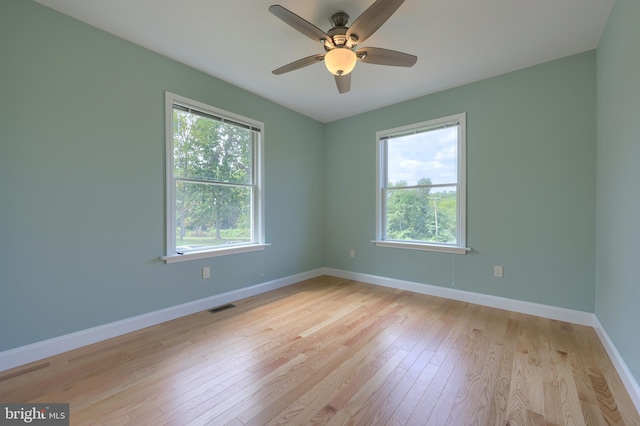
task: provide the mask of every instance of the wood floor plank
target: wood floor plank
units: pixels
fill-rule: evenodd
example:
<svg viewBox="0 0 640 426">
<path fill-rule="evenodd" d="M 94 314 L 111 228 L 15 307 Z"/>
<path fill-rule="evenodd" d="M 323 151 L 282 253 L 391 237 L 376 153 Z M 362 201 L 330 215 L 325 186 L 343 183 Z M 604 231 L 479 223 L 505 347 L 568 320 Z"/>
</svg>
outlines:
<svg viewBox="0 0 640 426">
<path fill-rule="evenodd" d="M 474 392 L 472 403 L 468 405 L 467 409 L 463 411 L 464 421 L 469 424 L 481 426 L 491 424 L 490 417 L 492 401 L 495 397 L 498 376 L 498 372 L 503 349 L 501 345 L 492 344 L 489 348 L 485 365 L 478 379 L 477 388 Z"/>
<path fill-rule="evenodd" d="M 506 424 L 515 426 L 520 425 L 526 425 L 527 413 L 527 409 L 528 387 L 526 381 L 525 369 L 527 362 L 527 355 L 520 352 L 517 352 L 514 358 L 513 368 L 511 376 L 511 382 L 507 407 L 506 420 Z"/>
<path fill-rule="evenodd" d="M 504 425 L 506 421 L 506 414 L 508 405 L 511 382 L 511 375 L 513 368 L 513 362 L 515 354 L 519 323 L 515 318 L 515 314 L 510 314 L 505 318 L 506 324 L 504 334 L 496 337 L 496 343 L 502 345 L 502 352 L 498 363 L 498 367 L 495 381 L 493 389 L 493 395 L 490 401 L 489 412 L 486 423 L 488 425 Z"/>
<path fill-rule="evenodd" d="M 346 401 L 340 408 L 336 408 L 336 413 L 327 424 L 330 425 L 343 425 L 358 415 L 358 424 L 365 424 L 369 421 L 373 421 L 373 419 L 368 418 L 369 412 L 364 412 L 361 410 L 372 395 L 376 391 L 387 381 L 394 372 L 398 373 L 397 366 L 407 354 L 404 350 L 398 350 L 376 371 L 374 375 L 361 386 L 357 392 Z M 391 381 L 399 380 L 400 374 L 395 374 Z M 335 408 L 336 404 L 330 404 Z"/>
<path fill-rule="evenodd" d="M 414 362 L 408 370 L 404 370 L 402 363 L 398 367 L 404 371 L 403 376 L 395 387 L 391 391 L 389 395 L 385 398 L 384 403 L 378 405 L 374 414 L 373 417 L 380 420 L 376 424 L 392 424 L 396 423 L 401 424 L 405 423 L 413 409 L 409 411 L 403 404 L 404 400 L 415 401 L 415 397 L 409 396 L 409 392 L 420 378 L 422 374 L 427 368 L 429 361 L 433 356 L 433 352 L 423 350 L 418 358 Z M 405 360 L 410 357 L 408 355 Z"/>
<path fill-rule="evenodd" d="M 401 425 L 410 424 L 409 420 L 415 411 L 422 397 L 428 388 L 431 382 L 439 369 L 439 367 L 427 361 L 416 380 L 406 394 L 388 421 L 386 425 Z M 425 351 L 425 358 L 431 359 L 434 353 L 429 351 Z"/>
<path fill-rule="evenodd" d="M 0 402 L 70 402 L 72 425 L 215 425 L 246 426 L 320 424 L 407 425 L 602 425 L 640 425 L 640 417 L 593 328 L 328 276 L 323 276 L 234 302 L 235 308 L 213 313 L 201 312 L 0 373 Z"/>
<path fill-rule="evenodd" d="M 449 414 L 446 421 L 449 424 L 462 424 L 469 421 L 472 418 L 478 419 L 477 405 L 478 399 L 482 392 L 482 387 L 486 384 L 488 379 L 482 375 L 489 352 L 488 336 L 486 331 L 475 327 L 480 325 L 475 322 L 470 336 L 469 343 L 465 353 L 466 361 L 466 369 L 460 369 L 460 375 L 461 385 L 453 387 L 457 392 L 451 406 Z"/>
<path fill-rule="evenodd" d="M 457 362 L 460 357 L 460 350 L 451 348 L 442 364 L 435 366 L 438 367 L 436 374 L 430 382 L 409 418 L 407 424 L 424 424 L 429 418 L 444 388 L 456 366 Z"/>
<path fill-rule="evenodd" d="M 582 413 L 582 407 L 580 406 L 578 393 L 574 377 L 571 368 L 570 362 L 571 352 L 565 358 L 564 356 L 561 364 L 559 366 L 561 377 L 559 385 L 562 405 L 563 420 L 564 424 L 584 424 L 584 419 Z"/>
</svg>

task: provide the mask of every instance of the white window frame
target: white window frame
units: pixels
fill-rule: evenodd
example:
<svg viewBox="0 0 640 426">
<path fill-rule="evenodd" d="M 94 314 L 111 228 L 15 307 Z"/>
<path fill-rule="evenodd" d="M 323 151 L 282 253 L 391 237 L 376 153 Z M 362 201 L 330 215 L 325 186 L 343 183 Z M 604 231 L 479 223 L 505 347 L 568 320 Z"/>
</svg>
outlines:
<svg viewBox="0 0 640 426">
<path fill-rule="evenodd" d="M 466 247 L 466 112 L 400 127 L 376 132 L 376 237 L 373 243 L 378 246 L 452 253 L 465 254 L 472 249 Z M 385 234 L 386 228 L 386 204 L 387 172 L 387 162 L 386 141 L 390 138 L 437 129 L 452 125 L 458 125 L 457 165 L 456 204 L 457 212 L 456 235 L 456 244 L 450 244 L 430 242 L 403 241 L 387 239 Z"/>
<path fill-rule="evenodd" d="M 166 169 L 165 173 L 166 179 L 166 254 L 160 258 L 168 263 L 209 258 L 219 256 L 264 250 L 266 246 L 264 234 L 264 191 L 263 187 L 264 177 L 263 156 L 264 134 L 264 123 L 225 111 L 211 106 L 170 92 L 165 92 Z M 173 110 L 174 104 L 185 106 L 235 123 L 250 126 L 258 130 L 260 137 L 254 142 L 252 164 L 252 184 L 253 188 L 252 207 L 252 242 L 244 244 L 235 244 L 228 247 L 224 246 L 210 248 L 200 251 L 187 252 L 182 254 L 176 253 L 176 182 L 174 177 Z"/>
</svg>

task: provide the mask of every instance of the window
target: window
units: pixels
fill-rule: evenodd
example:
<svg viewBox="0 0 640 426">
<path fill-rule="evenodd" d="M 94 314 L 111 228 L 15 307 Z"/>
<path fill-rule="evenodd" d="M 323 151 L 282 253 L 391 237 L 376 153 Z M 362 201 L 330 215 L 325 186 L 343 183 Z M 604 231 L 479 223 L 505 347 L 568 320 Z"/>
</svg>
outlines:
<svg viewBox="0 0 640 426">
<path fill-rule="evenodd" d="M 166 150 L 167 222 L 167 253 L 163 258 L 166 263 L 264 249 L 261 176 L 262 124 L 171 93 L 166 92 L 167 146 Z"/>
<path fill-rule="evenodd" d="M 468 251 L 465 245 L 465 113 L 398 128 L 377 132 L 377 224 L 375 245 L 460 253 Z"/>
</svg>

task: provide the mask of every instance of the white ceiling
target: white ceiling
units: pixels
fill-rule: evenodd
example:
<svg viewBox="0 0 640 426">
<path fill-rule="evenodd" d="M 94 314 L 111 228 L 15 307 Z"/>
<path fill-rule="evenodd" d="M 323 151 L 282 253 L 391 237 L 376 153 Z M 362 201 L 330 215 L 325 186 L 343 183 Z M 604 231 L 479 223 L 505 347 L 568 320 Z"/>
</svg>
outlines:
<svg viewBox="0 0 640 426">
<path fill-rule="evenodd" d="M 320 1 L 272 0 L 35 0 L 47 6 L 190 66 L 322 122 L 327 122 L 551 60 L 596 48 L 615 0 L 406 0 L 392 17 L 372 36 L 358 47 L 378 47 L 401 51 L 418 56 L 418 62 L 411 69 L 358 63 L 353 73 L 351 91 L 342 95 L 337 92 L 333 77 L 321 63 L 278 76 L 271 74 L 272 70 L 306 56 L 324 52 L 321 45 L 302 35 L 268 12 L 270 4 L 280 4 L 325 31 L 330 29 L 329 16 L 338 11 L 348 12 L 353 22 L 374 0 L 326 0 Z"/>
</svg>

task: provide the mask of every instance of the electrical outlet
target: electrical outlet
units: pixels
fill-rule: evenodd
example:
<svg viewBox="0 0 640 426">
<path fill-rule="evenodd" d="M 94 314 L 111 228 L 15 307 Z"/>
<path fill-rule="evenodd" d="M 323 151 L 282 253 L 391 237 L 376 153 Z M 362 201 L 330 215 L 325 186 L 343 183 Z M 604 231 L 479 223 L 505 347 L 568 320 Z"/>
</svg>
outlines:
<svg viewBox="0 0 640 426">
<path fill-rule="evenodd" d="M 210 267 L 203 267 L 202 270 L 202 277 L 203 279 L 207 279 L 210 278 Z"/>
<path fill-rule="evenodd" d="M 349 254 L 350 258 L 354 258 L 355 256 L 355 251 L 354 249 L 350 249 Z"/>
<path fill-rule="evenodd" d="M 494 265 L 494 277 L 503 278 L 503 267 L 498 265 Z"/>
</svg>

